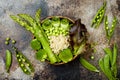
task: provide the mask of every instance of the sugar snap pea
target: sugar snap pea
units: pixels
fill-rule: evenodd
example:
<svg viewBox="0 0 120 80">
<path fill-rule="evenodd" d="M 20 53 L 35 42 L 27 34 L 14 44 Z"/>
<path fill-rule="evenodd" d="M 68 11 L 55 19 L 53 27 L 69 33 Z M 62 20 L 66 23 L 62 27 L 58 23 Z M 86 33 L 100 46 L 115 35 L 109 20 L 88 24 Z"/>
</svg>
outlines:
<svg viewBox="0 0 120 80">
<path fill-rule="evenodd" d="M 10 68 L 12 61 L 12 53 L 8 50 L 6 50 L 6 69 L 8 73 Z"/>
<path fill-rule="evenodd" d="M 99 26 L 103 19 L 105 12 L 106 8 L 105 10 L 106 6 L 106 1 L 104 1 L 103 6 L 100 7 L 100 8 L 97 12 L 92 21 L 92 23 L 91 27 L 97 28 Z"/>
<path fill-rule="evenodd" d="M 87 69 L 91 71 L 98 72 L 100 71 L 96 68 L 96 67 L 91 64 L 86 60 L 84 58 L 80 57 L 80 59 L 79 59 L 81 64 Z"/>
</svg>

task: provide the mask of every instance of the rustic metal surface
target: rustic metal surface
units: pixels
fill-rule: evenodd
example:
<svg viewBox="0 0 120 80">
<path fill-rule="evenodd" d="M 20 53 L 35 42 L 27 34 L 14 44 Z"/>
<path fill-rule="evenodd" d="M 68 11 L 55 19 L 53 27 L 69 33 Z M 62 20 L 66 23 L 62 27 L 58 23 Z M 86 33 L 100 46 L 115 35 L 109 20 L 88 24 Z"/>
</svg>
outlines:
<svg viewBox="0 0 120 80">
<path fill-rule="evenodd" d="M 107 78 L 101 72 L 99 73 L 92 72 L 85 69 L 79 62 L 79 58 L 67 64 L 59 66 L 50 65 L 46 63 L 42 63 L 36 60 L 34 57 L 35 52 L 32 50 L 29 43 L 32 38 L 32 34 L 24 29 L 24 28 L 15 23 L 9 16 L 11 14 L 26 13 L 31 15 L 34 16 L 35 12 L 38 8 L 42 8 L 42 16 L 41 14 L 42 19 L 48 16 L 60 15 L 69 17 L 75 20 L 79 18 L 83 21 L 81 22 L 85 24 L 90 34 L 89 41 L 91 43 L 97 42 L 98 43 L 95 47 L 97 51 L 96 53 L 91 53 L 87 52 L 86 55 L 87 60 L 93 64 L 99 69 L 98 62 L 99 58 L 103 57 L 104 53 L 103 48 L 108 46 L 106 40 L 103 22 L 98 29 L 94 29 L 90 27 L 92 18 L 96 13 L 96 12 L 102 4 L 104 0 L 0 0 L 0 80 L 5 79 L 17 80 L 15 79 L 24 80 L 72 80 L 107 80 Z M 10 49 L 10 46 L 6 46 L 4 43 L 6 37 L 11 37 L 11 38 L 16 40 L 17 42 L 15 45 L 18 49 L 22 51 L 30 60 L 33 64 L 36 72 L 30 75 L 25 75 L 21 70 L 16 62 L 15 53 L 13 53 L 13 61 L 11 69 L 9 75 L 5 70 L 5 51 L 6 49 Z M 106 0 L 107 2 L 107 8 L 106 13 L 108 16 L 110 21 L 112 20 L 113 16 L 117 16 L 118 20 L 118 23 L 113 37 L 111 42 L 111 46 L 115 41 L 120 49 L 120 24 L 120 1 L 118 0 Z M 118 65 L 118 77 L 120 77 L 120 63 L 119 58 L 120 60 L 120 54 L 119 54 L 117 63 Z M 95 58 L 96 59 L 90 61 L 89 56 L 94 54 Z"/>
</svg>

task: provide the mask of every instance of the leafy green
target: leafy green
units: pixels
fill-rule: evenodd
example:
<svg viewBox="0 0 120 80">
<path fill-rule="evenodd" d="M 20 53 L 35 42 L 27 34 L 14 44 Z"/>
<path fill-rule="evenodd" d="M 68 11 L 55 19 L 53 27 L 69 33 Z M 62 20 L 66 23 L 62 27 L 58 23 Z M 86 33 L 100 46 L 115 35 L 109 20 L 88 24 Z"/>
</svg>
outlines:
<svg viewBox="0 0 120 80">
<path fill-rule="evenodd" d="M 65 49 L 59 53 L 59 58 L 65 63 L 66 63 L 72 60 L 73 56 L 71 51 L 68 47 L 68 49 Z"/>
</svg>

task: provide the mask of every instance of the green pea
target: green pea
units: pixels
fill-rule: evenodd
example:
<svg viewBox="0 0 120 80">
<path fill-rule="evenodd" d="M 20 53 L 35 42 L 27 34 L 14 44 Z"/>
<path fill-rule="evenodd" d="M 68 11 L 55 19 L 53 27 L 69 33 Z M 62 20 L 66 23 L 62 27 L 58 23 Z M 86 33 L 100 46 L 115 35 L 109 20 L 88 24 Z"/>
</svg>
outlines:
<svg viewBox="0 0 120 80">
<path fill-rule="evenodd" d="M 22 59 L 23 62 L 25 62 L 25 59 Z"/>
<path fill-rule="evenodd" d="M 14 40 L 12 40 L 12 44 L 15 44 L 17 42 Z"/>
<path fill-rule="evenodd" d="M 25 66 L 23 65 L 25 64 L 21 64 L 21 67 Z"/>
<path fill-rule="evenodd" d="M 113 78 L 112 73 L 110 69 L 110 65 L 109 61 L 110 61 L 109 55 L 105 55 L 104 60 L 104 66 L 105 72 L 106 74 L 109 79 L 110 80 L 114 80 L 114 76 Z"/>
<path fill-rule="evenodd" d="M 12 59 L 12 53 L 8 50 L 6 50 L 6 69 L 8 73 L 10 68 L 11 67 Z"/>
<path fill-rule="evenodd" d="M 5 44 L 8 45 L 10 43 L 7 41 L 5 41 Z"/>
<path fill-rule="evenodd" d="M 6 41 L 9 41 L 11 39 L 8 37 L 7 36 Z"/>
<path fill-rule="evenodd" d="M 94 56 L 89 57 L 92 59 L 94 59 Z"/>
<path fill-rule="evenodd" d="M 21 62 L 21 59 L 18 59 L 19 62 Z"/>
<path fill-rule="evenodd" d="M 18 57 L 21 56 L 17 54 L 16 56 Z"/>
</svg>

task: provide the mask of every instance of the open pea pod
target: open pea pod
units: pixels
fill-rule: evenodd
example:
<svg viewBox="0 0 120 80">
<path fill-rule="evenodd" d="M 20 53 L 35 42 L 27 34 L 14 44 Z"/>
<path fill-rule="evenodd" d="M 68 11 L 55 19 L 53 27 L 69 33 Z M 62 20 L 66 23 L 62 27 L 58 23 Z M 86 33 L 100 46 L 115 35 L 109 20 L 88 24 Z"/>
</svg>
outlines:
<svg viewBox="0 0 120 80">
<path fill-rule="evenodd" d="M 99 26 L 103 19 L 105 12 L 106 8 L 105 10 L 106 6 L 106 1 L 104 1 L 103 6 L 100 7 L 100 8 L 97 12 L 92 21 L 92 23 L 91 27 L 97 28 Z"/>
<path fill-rule="evenodd" d="M 20 67 L 24 73 L 29 75 L 30 74 L 32 73 L 30 72 L 34 72 L 34 69 L 32 65 L 28 59 L 20 52 L 17 50 L 16 51 L 16 56 L 18 63 Z"/>
<path fill-rule="evenodd" d="M 59 58 L 65 63 L 66 63 L 72 60 L 73 56 L 71 51 L 68 47 L 67 49 L 65 49 L 59 53 Z"/>
</svg>

